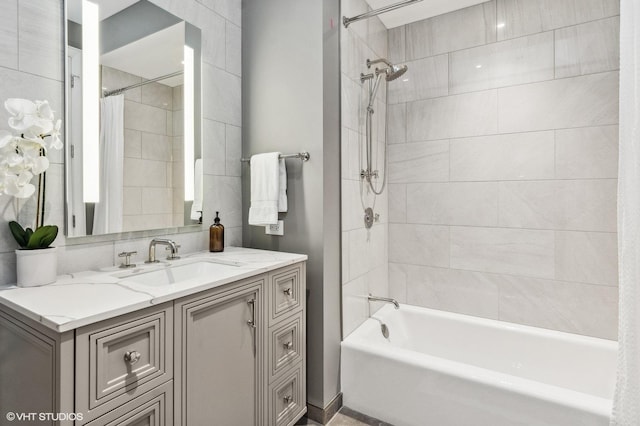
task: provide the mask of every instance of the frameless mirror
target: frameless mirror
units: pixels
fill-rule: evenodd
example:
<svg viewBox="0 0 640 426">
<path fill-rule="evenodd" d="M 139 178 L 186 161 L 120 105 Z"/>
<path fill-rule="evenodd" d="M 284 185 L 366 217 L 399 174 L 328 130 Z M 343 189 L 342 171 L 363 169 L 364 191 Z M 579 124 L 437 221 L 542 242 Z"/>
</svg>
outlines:
<svg viewBox="0 0 640 426">
<path fill-rule="evenodd" d="M 66 214 L 66 235 L 72 237 L 180 227 L 200 224 L 202 207 L 201 112 L 201 72 L 200 55 L 201 35 L 199 29 L 146 0 L 66 0 L 66 9 Z"/>
</svg>

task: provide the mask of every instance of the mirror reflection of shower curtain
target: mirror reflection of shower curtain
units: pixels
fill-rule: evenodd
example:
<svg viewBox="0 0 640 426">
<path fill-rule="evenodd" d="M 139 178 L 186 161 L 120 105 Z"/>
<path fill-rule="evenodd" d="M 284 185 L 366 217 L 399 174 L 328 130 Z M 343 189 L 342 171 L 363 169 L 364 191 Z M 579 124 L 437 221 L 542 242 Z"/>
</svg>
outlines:
<svg viewBox="0 0 640 426">
<path fill-rule="evenodd" d="M 95 204 L 93 235 L 122 232 L 123 219 L 123 173 L 124 151 L 124 95 L 117 95 L 101 99 L 100 159 L 100 202 Z"/>
</svg>

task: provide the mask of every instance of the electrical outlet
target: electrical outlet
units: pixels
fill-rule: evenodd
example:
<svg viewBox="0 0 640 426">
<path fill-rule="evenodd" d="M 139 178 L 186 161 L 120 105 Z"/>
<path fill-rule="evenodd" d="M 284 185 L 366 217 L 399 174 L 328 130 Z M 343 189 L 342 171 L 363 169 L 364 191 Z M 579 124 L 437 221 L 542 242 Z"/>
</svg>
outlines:
<svg viewBox="0 0 640 426">
<path fill-rule="evenodd" d="M 277 224 L 266 225 L 266 234 L 270 235 L 274 235 L 283 236 L 284 234 L 284 224 L 283 220 L 278 220 Z"/>
</svg>

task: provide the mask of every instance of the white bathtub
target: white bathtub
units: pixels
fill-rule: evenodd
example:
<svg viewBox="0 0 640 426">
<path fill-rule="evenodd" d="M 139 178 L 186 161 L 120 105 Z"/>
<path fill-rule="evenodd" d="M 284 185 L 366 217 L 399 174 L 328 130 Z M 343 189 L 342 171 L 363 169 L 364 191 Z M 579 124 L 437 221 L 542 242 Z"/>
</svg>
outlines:
<svg viewBox="0 0 640 426">
<path fill-rule="evenodd" d="M 617 342 L 404 305 L 398 311 L 387 305 L 346 338 L 342 343 L 341 366 L 342 387 L 345 406 L 399 426 L 500 426 L 529 425 L 577 426 L 608 426 L 615 380 Z M 382 337 L 379 320 L 387 324 L 390 332 L 389 339 Z"/>
</svg>

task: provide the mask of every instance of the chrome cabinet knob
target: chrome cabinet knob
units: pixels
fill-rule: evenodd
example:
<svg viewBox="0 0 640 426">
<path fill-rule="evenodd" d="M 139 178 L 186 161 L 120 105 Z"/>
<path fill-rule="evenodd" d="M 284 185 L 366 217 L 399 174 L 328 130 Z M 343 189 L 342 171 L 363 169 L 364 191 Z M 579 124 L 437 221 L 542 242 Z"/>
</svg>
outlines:
<svg viewBox="0 0 640 426">
<path fill-rule="evenodd" d="M 285 395 L 283 399 L 285 403 L 286 404 L 288 405 L 292 400 L 292 396 L 290 395 Z"/>
<path fill-rule="evenodd" d="M 285 288 L 283 291 L 284 294 L 288 296 L 291 296 L 292 295 L 292 291 L 291 288 Z"/>
<path fill-rule="evenodd" d="M 283 346 L 285 350 L 290 351 L 293 349 L 293 343 L 291 342 L 286 342 L 288 343 L 284 343 Z"/>
<path fill-rule="evenodd" d="M 124 361 L 130 365 L 134 365 L 135 364 L 139 361 L 141 357 L 140 353 L 134 350 L 133 351 L 129 351 L 124 354 Z"/>
</svg>

